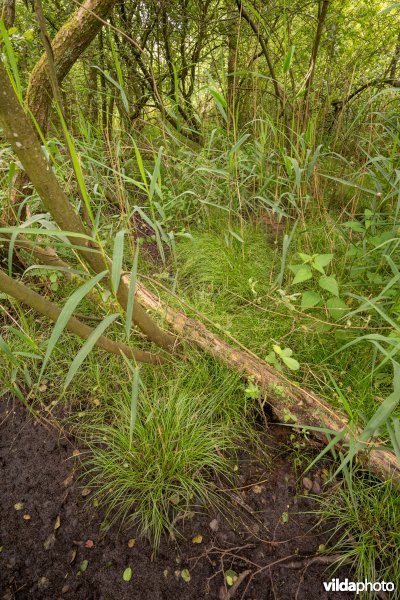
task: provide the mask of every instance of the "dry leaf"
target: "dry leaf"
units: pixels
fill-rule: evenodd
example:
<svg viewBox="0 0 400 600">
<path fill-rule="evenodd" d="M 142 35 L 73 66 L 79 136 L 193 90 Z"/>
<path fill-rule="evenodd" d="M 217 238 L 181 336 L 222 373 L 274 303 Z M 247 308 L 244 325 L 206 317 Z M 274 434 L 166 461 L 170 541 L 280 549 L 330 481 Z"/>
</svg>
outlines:
<svg viewBox="0 0 400 600">
<path fill-rule="evenodd" d="M 81 492 L 81 495 L 84 497 L 88 496 L 91 492 L 92 491 L 88 488 L 84 488 Z"/>
<path fill-rule="evenodd" d="M 56 530 L 60 527 L 61 523 L 60 517 L 58 514 L 54 524 L 54 530 Z"/>
<path fill-rule="evenodd" d="M 128 540 L 128 547 L 131 548 L 135 545 L 136 541 L 134 538 L 132 538 Z"/>
<path fill-rule="evenodd" d="M 27 514 L 24 514 L 23 517 L 23 519 L 27 521 L 30 520 L 31 520 L 31 515 Z"/>
<path fill-rule="evenodd" d="M 17 502 L 14 506 L 15 510 L 19 511 L 23 509 L 24 505 L 25 504 L 21 502 Z"/>
</svg>

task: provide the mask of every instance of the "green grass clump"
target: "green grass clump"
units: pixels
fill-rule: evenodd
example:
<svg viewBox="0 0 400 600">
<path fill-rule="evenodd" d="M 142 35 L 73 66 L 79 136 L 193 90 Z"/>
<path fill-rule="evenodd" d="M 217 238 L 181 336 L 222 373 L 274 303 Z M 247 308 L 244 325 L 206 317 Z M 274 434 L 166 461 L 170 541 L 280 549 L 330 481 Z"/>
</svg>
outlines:
<svg viewBox="0 0 400 600">
<path fill-rule="evenodd" d="M 400 590 L 400 572 L 398 567 L 400 563 L 400 496 L 390 481 L 382 482 L 375 480 L 369 475 L 364 473 L 360 476 L 354 475 L 349 486 L 344 482 L 334 488 L 332 492 L 323 498 L 319 497 L 321 519 L 325 522 L 328 518 L 334 522 L 333 538 L 337 540 L 331 549 L 332 553 L 340 553 L 345 561 L 350 563 L 354 570 L 355 580 L 362 581 L 366 579 L 371 582 L 384 581 L 392 581 L 395 585 L 395 589 Z M 363 597 L 372 597 L 369 593 L 365 592 Z"/>
<path fill-rule="evenodd" d="M 107 524 L 117 520 L 129 526 L 136 525 L 140 533 L 149 538 L 154 548 L 158 547 L 162 533 L 175 531 L 174 521 L 178 513 L 183 514 L 193 505 L 204 507 L 212 505 L 221 507 L 224 503 L 223 494 L 219 492 L 216 483 L 219 478 L 226 482 L 233 481 L 235 456 L 239 446 L 254 435 L 251 425 L 252 413 L 239 378 L 225 369 L 199 356 L 187 366 L 175 365 L 157 374 L 154 370 L 145 372 L 142 389 L 139 397 L 137 417 L 132 437 L 130 433 L 131 403 L 128 389 L 103 402 L 97 409 L 86 413 L 78 427 L 79 434 L 89 446 L 91 452 L 86 464 L 89 481 L 106 512 Z"/>
</svg>

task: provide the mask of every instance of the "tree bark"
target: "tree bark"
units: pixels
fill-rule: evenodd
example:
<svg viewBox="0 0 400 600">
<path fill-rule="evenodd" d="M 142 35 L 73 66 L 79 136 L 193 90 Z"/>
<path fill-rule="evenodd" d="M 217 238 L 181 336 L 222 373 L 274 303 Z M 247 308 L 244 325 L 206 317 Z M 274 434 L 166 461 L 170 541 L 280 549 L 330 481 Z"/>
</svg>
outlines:
<svg viewBox="0 0 400 600">
<path fill-rule="evenodd" d="M 77 233 L 86 236 L 90 234 L 77 214 L 65 193 L 59 184 L 51 165 L 45 156 L 39 141 L 31 124 L 20 105 L 1 60 L 0 61 L 0 123 L 4 131 L 4 135 L 22 164 L 32 184 L 41 198 L 45 207 L 50 213 L 61 230 Z M 165 349 L 172 349 L 175 342 L 173 336 L 161 330 L 136 300 L 133 309 L 133 322 L 146 334 L 149 339 Z M 79 253 L 94 272 L 99 273 L 106 269 L 111 270 L 111 261 L 100 249 L 95 243 L 82 239 Z M 117 297 L 122 307 L 126 310 L 128 302 L 129 284 L 123 275 L 117 293 Z"/>
<path fill-rule="evenodd" d="M 56 322 L 62 310 L 54 303 L 48 300 L 28 287 L 16 281 L 8 276 L 0 269 L 0 291 L 31 307 L 54 322 Z M 102 335 L 97 341 L 95 345 L 111 353 L 119 355 L 123 353 L 129 358 L 133 358 L 138 361 L 153 364 L 161 364 L 165 361 L 159 356 L 140 350 L 133 349 L 124 344 L 116 342 Z M 66 329 L 86 340 L 94 330 L 75 317 L 71 317 L 67 323 Z"/>
<path fill-rule="evenodd" d="M 316 63 L 324 25 L 329 5 L 329 0 L 318 0 L 318 21 L 309 63 L 309 69 L 305 85 L 304 106 L 304 122 L 306 122 L 308 117 L 310 106 L 310 95 L 315 72 Z"/>
<path fill-rule="evenodd" d="M 137 283 L 137 296 L 143 306 L 161 314 L 165 320 L 181 339 L 197 346 L 227 366 L 253 380 L 258 386 L 265 400 L 272 408 L 273 412 L 280 422 L 285 422 L 289 421 L 306 426 L 324 428 L 337 433 L 341 431 L 351 431 L 347 418 L 335 410 L 323 399 L 312 392 L 302 388 L 291 382 L 260 358 L 246 350 L 241 350 L 233 347 L 206 328 L 202 323 L 189 317 L 182 312 L 167 306 L 142 285 Z M 400 466 L 394 453 L 381 450 L 370 450 L 366 455 L 365 460 L 366 466 L 377 476 L 384 479 L 392 479 L 396 484 L 400 484 Z M 326 443 L 326 437 L 321 433 L 315 434 Z M 379 445 L 379 440 L 374 440 L 374 446 Z"/>
<path fill-rule="evenodd" d="M 3 0 L 3 5 L 1 15 L 1 17 L 7 30 L 13 27 L 15 19 L 15 0 Z"/>
<path fill-rule="evenodd" d="M 252 17 L 249 13 L 245 8 L 240 0 L 236 0 L 237 7 L 240 15 L 250 26 L 255 34 L 260 45 L 264 56 L 266 60 L 272 81 L 274 89 L 275 95 L 279 101 L 283 112 L 284 108 L 284 100 L 282 92 L 278 81 L 276 77 L 275 71 L 267 46 L 266 42 L 261 34 L 259 26 L 255 22 Z"/>
<path fill-rule="evenodd" d="M 61 83 L 72 67 L 100 30 L 103 25 L 101 20 L 106 18 L 117 0 L 86 0 L 59 31 L 51 43 L 51 48 L 57 81 Z M 45 51 L 34 68 L 29 79 L 26 101 L 28 107 L 38 124 L 44 136 L 47 134 L 50 110 L 53 97 L 53 93 L 48 66 L 47 55 Z M 26 197 L 25 189 L 28 184 L 27 176 L 23 171 L 19 171 L 14 179 L 12 193 L 12 208 Z M 12 209 L 8 216 L 9 222 L 13 220 Z"/>
<path fill-rule="evenodd" d="M 100 30 L 103 24 L 96 16 L 104 20 L 110 12 L 117 0 L 86 0 L 63 27 L 59 31 L 51 43 L 57 80 L 61 83 L 72 67 Z M 34 68 L 30 77 L 26 99 L 27 104 L 45 136 L 47 132 L 49 115 L 52 98 L 52 89 L 48 71 L 48 63 L 46 53 L 44 53 Z"/>
</svg>

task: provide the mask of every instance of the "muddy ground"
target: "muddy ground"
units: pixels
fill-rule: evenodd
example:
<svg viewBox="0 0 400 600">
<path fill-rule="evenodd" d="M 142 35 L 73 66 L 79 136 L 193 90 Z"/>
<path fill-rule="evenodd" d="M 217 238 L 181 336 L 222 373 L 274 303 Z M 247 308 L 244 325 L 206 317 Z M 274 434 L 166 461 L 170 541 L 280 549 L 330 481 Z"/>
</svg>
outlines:
<svg viewBox="0 0 400 600">
<path fill-rule="evenodd" d="M 322 581 L 329 581 L 331 567 L 317 554 L 319 545 L 326 543 L 328 525 L 316 527 L 315 517 L 307 512 L 313 509 L 312 499 L 303 496 L 303 483 L 298 481 L 293 470 L 293 458 L 282 449 L 288 430 L 271 425 L 269 440 L 274 457 L 271 468 L 253 463 L 244 463 L 239 470 L 239 489 L 234 497 L 246 516 L 244 522 L 228 522 L 217 514 L 195 514 L 180 523 L 182 539 L 164 540 L 155 558 L 147 541 L 138 539 L 134 530 L 120 530 L 115 527 L 106 532 L 101 529 L 102 515 L 101 507 L 95 506 L 81 481 L 77 482 L 78 452 L 73 443 L 51 427 L 46 427 L 33 418 L 19 401 L 2 399 L 0 403 L 0 457 L 1 479 L 0 512 L 0 600 L 24 599 L 123 600 L 233 599 L 260 600 L 320 600 L 350 598 L 346 593 L 326 593 Z M 226 585 L 224 573 L 231 569 L 240 577 L 232 588 Z M 319 492 L 321 481 L 317 472 L 313 477 L 314 491 Z M 130 581 L 124 581 L 123 573 L 130 566 L 132 574 Z M 350 574 L 343 568 L 335 575 L 343 579 Z"/>
</svg>

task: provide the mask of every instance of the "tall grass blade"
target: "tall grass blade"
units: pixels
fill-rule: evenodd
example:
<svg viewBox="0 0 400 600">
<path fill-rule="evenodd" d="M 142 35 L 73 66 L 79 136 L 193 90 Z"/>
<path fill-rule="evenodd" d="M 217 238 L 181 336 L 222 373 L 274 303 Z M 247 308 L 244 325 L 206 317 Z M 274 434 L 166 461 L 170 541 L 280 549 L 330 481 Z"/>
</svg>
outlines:
<svg viewBox="0 0 400 600">
<path fill-rule="evenodd" d="M 134 258 L 130 276 L 130 284 L 128 294 L 127 307 L 126 314 L 125 327 L 125 331 L 127 339 L 129 339 L 131 330 L 132 318 L 133 312 L 134 300 L 136 288 L 136 281 L 138 264 L 139 250 L 139 245 L 137 242 L 136 246 Z"/>
<path fill-rule="evenodd" d="M 115 295 L 117 293 L 120 281 L 123 262 L 124 246 L 124 242 L 125 232 L 126 231 L 122 230 L 117 232 L 114 243 L 111 275 L 111 279 L 112 289 Z"/>
<path fill-rule="evenodd" d="M 60 314 L 54 327 L 48 343 L 46 353 L 43 362 L 39 377 L 39 381 L 40 381 L 48 361 L 56 345 L 58 340 L 65 328 L 69 320 L 73 314 L 76 308 L 83 298 L 89 293 L 91 289 L 101 281 L 107 273 L 107 271 L 103 271 L 92 278 L 81 286 L 69 297 Z"/>
<path fill-rule="evenodd" d="M 119 315 L 118 312 L 105 317 L 105 319 L 94 329 L 81 348 L 71 364 L 64 383 L 64 392 L 71 382 L 80 367 L 98 340 L 103 334 L 106 329 L 112 324 Z"/>
</svg>

